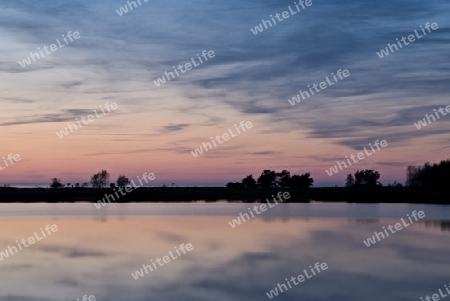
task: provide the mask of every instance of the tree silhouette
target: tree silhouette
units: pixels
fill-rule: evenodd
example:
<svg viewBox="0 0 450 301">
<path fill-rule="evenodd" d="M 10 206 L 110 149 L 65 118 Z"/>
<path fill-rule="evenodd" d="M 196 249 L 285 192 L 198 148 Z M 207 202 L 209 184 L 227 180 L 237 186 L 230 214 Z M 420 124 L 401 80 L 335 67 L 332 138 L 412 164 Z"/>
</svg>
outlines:
<svg viewBox="0 0 450 301">
<path fill-rule="evenodd" d="M 52 188 L 60 188 L 62 187 L 61 180 L 61 179 L 56 178 L 52 178 L 51 180 L 52 182 L 50 186 Z"/>
<path fill-rule="evenodd" d="M 263 188 L 269 188 L 276 185 L 275 184 L 276 175 L 275 171 L 268 170 L 264 170 L 260 176 L 257 181 L 258 185 L 259 185 Z"/>
<path fill-rule="evenodd" d="M 106 170 L 102 170 L 102 171 L 98 173 L 93 175 L 90 182 L 94 188 L 99 188 L 106 187 L 108 183 L 110 175 L 109 174 Z"/>
<path fill-rule="evenodd" d="M 310 177 L 312 175 L 309 173 L 304 173 L 306 174 L 298 175 L 294 175 L 289 179 L 288 183 L 289 187 L 298 189 L 303 188 L 307 188 L 311 186 L 313 186 L 314 180 L 314 179 Z"/>
<path fill-rule="evenodd" d="M 130 180 L 124 175 L 119 175 L 118 179 L 117 180 L 117 186 L 120 187 L 125 187 L 130 184 Z"/>
<path fill-rule="evenodd" d="M 387 185 L 387 187 L 391 187 L 400 188 L 404 186 L 402 184 L 395 181 L 394 182 Z"/>
<path fill-rule="evenodd" d="M 242 180 L 242 186 L 247 189 L 252 189 L 256 187 L 256 181 L 253 177 L 252 175 L 249 175 L 243 179 Z"/>
<path fill-rule="evenodd" d="M 422 182 L 420 178 L 422 177 L 420 175 L 421 171 L 421 167 L 412 166 L 408 166 L 407 169 L 407 174 L 406 185 L 412 187 L 420 187 Z"/>
<path fill-rule="evenodd" d="M 227 188 L 235 188 L 233 189 L 239 188 L 243 188 L 243 184 L 239 182 L 228 182 L 226 185 Z"/>
<path fill-rule="evenodd" d="M 380 177 L 380 175 L 378 171 L 371 170 L 367 169 L 368 170 L 359 170 L 355 172 L 355 186 L 358 187 L 376 187 L 381 186 L 381 183 L 378 181 Z"/>
<path fill-rule="evenodd" d="M 242 184 L 229 182 L 226 187 L 233 188 L 238 188 L 242 187 L 249 188 L 253 188 L 257 186 L 263 188 L 296 188 L 298 189 L 303 188 L 307 188 L 313 186 L 314 180 L 309 172 L 301 175 L 295 175 L 291 176 L 289 170 L 284 170 L 278 173 L 274 171 L 270 170 L 264 170 L 256 181 L 254 179 L 252 175 L 248 175 L 247 177 L 242 180 Z"/>
<path fill-rule="evenodd" d="M 437 189 L 448 189 L 450 186 L 450 160 L 446 160 L 436 164 L 430 165 L 429 163 L 425 163 L 424 166 L 409 166 L 407 169 L 407 181 L 406 185 L 412 187 L 432 188 Z"/>
<path fill-rule="evenodd" d="M 355 185 L 355 180 L 352 174 L 348 174 L 346 181 L 345 187 L 354 187 Z"/>
<path fill-rule="evenodd" d="M 275 181 L 279 187 L 289 187 L 291 178 L 290 173 L 289 171 L 285 170 L 284 170 L 280 173 L 276 173 L 276 177 Z"/>
</svg>

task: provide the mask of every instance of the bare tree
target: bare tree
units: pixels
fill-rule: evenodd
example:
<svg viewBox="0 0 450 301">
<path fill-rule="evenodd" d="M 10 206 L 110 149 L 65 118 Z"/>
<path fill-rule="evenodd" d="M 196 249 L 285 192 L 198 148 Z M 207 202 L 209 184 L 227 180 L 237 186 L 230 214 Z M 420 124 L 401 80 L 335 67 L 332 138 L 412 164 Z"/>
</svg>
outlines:
<svg viewBox="0 0 450 301">
<path fill-rule="evenodd" d="M 99 188 L 106 187 L 109 182 L 109 177 L 110 177 L 109 173 L 105 170 L 100 171 L 102 172 L 98 172 L 98 173 L 93 175 L 90 182 L 94 188 Z"/>
<path fill-rule="evenodd" d="M 348 174 L 346 181 L 345 187 L 354 187 L 355 183 L 355 180 L 352 174 Z"/>
</svg>

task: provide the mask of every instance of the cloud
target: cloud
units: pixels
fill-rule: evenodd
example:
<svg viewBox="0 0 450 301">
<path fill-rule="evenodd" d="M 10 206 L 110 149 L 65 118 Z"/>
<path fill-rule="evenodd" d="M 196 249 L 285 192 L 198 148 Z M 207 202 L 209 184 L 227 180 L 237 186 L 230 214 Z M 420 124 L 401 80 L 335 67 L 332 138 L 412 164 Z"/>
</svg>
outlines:
<svg viewBox="0 0 450 301">
<path fill-rule="evenodd" d="M 5 101 L 9 101 L 15 103 L 31 103 L 35 102 L 34 100 L 21 98 L 6 98 Z"/>
<path fill-rule="evenodd" d="M 253 155 L 263 155 L 261 156 L 270 155 L 274 155 L 278 153 L 274 151 L 261 151 L 259 152 L 251 152 L 248 154 Z"/>
<path fill-rule="evenodd" d="M 166 134 L 168 133 L 180 131 L 190 126 L 189 124 L 183 123 L 181 124 L 171 124 L 164 126 L 158 130 L 159 132 L 159 134 Z"/>
<path fill-rule="evenodd" d="M 161 232 L 159 232 L 158 235 L 162 240 L 168 243 L 173 244 L 182 243 L 187 241 L 187 239 L 185 236 L 179 235 L 175 233 Z"/>
<path fill-rule="evenodd" d="M 30 124 L 51 123 L 62 122 L 66 122 L 70 121 L 75 122 L 75 118 L 80 118 L 83 116 L 94 114 L 93 110 L 81 109 L 67 109 L 63 110 L 59 113 L 48 114 L 44 114 L 40 116 L 34 117 L 36 116 L 25 116 L 17 117 L 12 121 L 1 123 L 0 122 L 0 126 L 6 126 L 17 125 Z"/>
<path fill-rule="evenodd" d="M 37 248 L 41 251 L 48 253 L 50 252 L 54 253 L 58 253 L 63 256 L 66 257 L 71 258 L 92 257 L 104 257 L 109 256 L 109 254 L 101 252 L 91 250 L 87 250 L 83 249 L 66 247 L 53 245 L 47 245 L 43 246 L 35 247 Z"/>
</svg>

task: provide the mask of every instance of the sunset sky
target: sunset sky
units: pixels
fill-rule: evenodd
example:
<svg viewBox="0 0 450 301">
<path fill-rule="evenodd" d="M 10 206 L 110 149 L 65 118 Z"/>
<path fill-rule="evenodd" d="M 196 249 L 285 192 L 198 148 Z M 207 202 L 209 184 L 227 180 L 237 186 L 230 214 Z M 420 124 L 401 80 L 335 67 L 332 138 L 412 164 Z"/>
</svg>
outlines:
<svg viewBox="0 0 450 301">
<path fill-rule="evenodd" d="M 347 174 L 359 169 L 371 168 L 380 171 L 382 182 L 405 181 L 406 167 L 450 158 L 449 114 L 419 130 L 413 125 L 436 109 L 450 105 L 450 2 L 446 0 L 381 0 L 312 0 L 313 5 L 255 36 L 250 30 L 273 15 L 287 11 L 294 1 L 233 0 L 221 1 L 194 1 L 151 0 L 121 16 L 116 12 L 126 1 L 82 0 L 44 1 L 2 0 L 0 4 L 1 71 L 0 158 L 19 153 L 20 161 L 0 171 L 0 183 L 50 183 L 50 178 L 59 177 L 65 183 L 84 182 L 101 169 L 108 170 L 113 181 L 122 173 L 133 179 L 147 172 L 155 173 L 154 186 L 163 184 L 223 186 L 229 181 L 238 181 L 250 173 L 257 178 L 263 169 L 289 170 L 293 173 L 311 172 L 317 186 L 343 186 Z M 376 140 L 386 140 L 389 146 L 331 177 L 324 172 L 346 156 L 357 153 Z M 287 101 L 309 85 L 318 84 L 339 69 L 348 69 L 351 76 L 292 107 Z M 412 34 L 427 22 L 438 22 L 439 29 L 382 59 L 375 54 L 397 39 Z M 196 158 L 190 153 L 213 136 L 221 135 L 242 121 L 251 121 L 254 127 Z M 214 50 L 215 57 L 159 87 L 152 82 L 176 65 L 188 63 L 204 50 Z M 77 118 L 85 117 L 108 102 L 116 102 L 119 108 L 61 139 L 55 134 Z M 80 33 L 80 38 L 23 68 L 18 63 L 40 48 L 53 44 L 70 31 Z"/>
</svg>

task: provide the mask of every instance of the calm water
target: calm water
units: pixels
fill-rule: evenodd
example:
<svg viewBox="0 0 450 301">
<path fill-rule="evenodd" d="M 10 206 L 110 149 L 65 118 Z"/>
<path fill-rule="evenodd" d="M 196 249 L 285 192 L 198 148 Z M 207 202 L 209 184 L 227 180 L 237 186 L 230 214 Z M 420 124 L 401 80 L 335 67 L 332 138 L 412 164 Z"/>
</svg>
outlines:
<svg viewBox="0 0 450 301">
<path fill-rule="evenodd" d="M 285 283 L 285 278 L 296 277 L 315 262 L 327 262 L 328 269 L 273 298 L 279 300 L 414 300 L 433 294 L 450 282 L 450 207 L 421 205 L 282 204 L 265 212 L 263 216 L 250 220 L 235 228 L 227 223 L 241 212 L 248 212 L 249 204 L 111 204 L 98 210 L 91 204 L 52 204 L 15 205 L 1 204 L 0 209 L 0 251 L 5 251 L 8 246 L 17 246 L 16 240 L 26 239 L 48 224 L 56 224 L 59 230 L 23 250 L 0 261 L 0 300 L 29 301 L 52 300 L 76 300 L 84 295 L 93 295 L 98 300 L 269 300 L 266 294 L 278 284 Z M 396 224 L 414 210 L 424 210 L 426 218 L 409 226 L 368 248 L 362 242 L 385 226 Z M 192 245 L 194 249 L 136 280 L 130 275 L 144 265 L 167 255 L 182 243 Z"/>
</svg>

